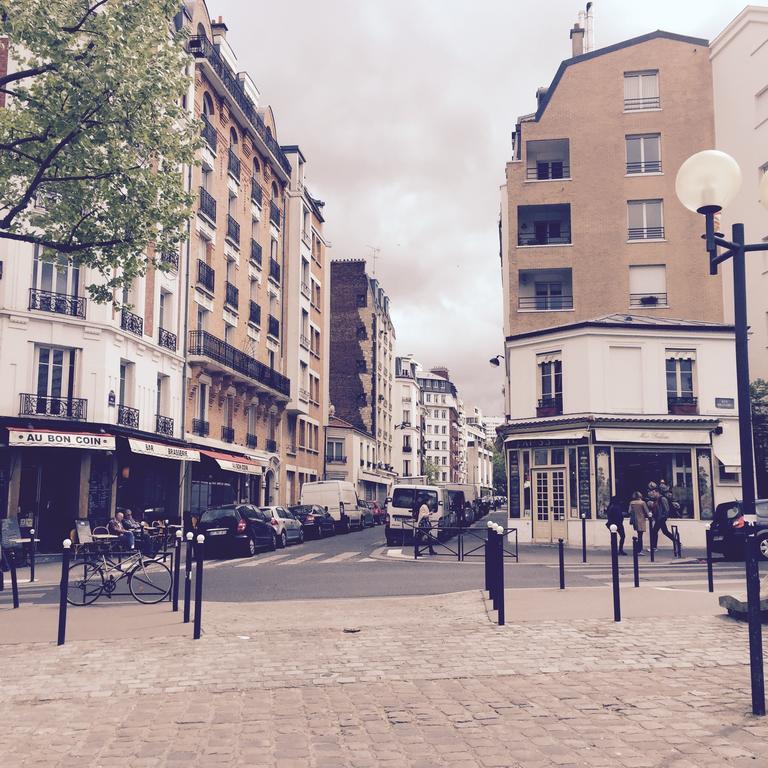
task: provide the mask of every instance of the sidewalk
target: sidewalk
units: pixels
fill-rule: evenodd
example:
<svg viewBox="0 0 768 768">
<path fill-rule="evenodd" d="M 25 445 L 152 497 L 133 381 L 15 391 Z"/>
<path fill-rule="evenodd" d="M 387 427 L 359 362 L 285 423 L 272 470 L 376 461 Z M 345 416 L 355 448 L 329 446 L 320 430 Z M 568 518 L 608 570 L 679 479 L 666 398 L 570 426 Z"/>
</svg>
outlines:
<svg viewBox="0 0 768 768">
<path fill-rule="evenodd" d="M 171 631 L 181 616 L 146 613 L 146 622 L 157 621 L 158 638 L 144 634 L 132 606 L 107 606 L 101 614 L 71 610 L 70 638 L 77 624 L 109 639 L 70 640 L 62 649 L 48 643 L 0 645 L 0 667 L 3 671 L 0 714 L 4 727 L 4 763 L 28 766 L 184 766 L 266 766 L 271 768 L 359 766 L 487 766 L 627 768 L 767 765 L 768 722 L 751 717 L 746 627 L 722 616 L 715 594 L 623 588 L 624 621 L 613 623 L 609 589 L 513 590 L 507 591 L 507 627 L 494 626 L 479 591 L 445 596 L 205 605 L 203 639 L 192 642 L 190 625 L 181 637 Z M 0 638 L 20 615 L 0 612 Z"/>
</svg>

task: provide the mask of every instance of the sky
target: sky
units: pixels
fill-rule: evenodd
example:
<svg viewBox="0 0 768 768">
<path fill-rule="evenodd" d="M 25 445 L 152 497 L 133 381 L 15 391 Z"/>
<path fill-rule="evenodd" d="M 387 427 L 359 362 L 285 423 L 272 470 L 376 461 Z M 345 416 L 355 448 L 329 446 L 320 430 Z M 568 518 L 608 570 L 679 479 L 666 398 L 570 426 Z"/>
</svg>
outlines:
<svg viewBox="0 0 768 768">
<path fill-rule="evenodd" d="M 222 15 L 241 70 L 249 72 L 275 114 L 279 143 L 299 145 L 307 159 L 306 182 L 312 194 L 325 201 L 325 231 L 332 259 L 367 258 L 372 273 L 374 248 L 378 250 L 375 274 L 390 297 L 399 354 L 413 353 L 425 368 L 447 365 L 468 411 L 477 406 L 487 415 L 503 414 L 503 367 L 490 367 L 489 358 L 503 352 L 502 301 L 498 235 L 499 190 L 511 152 L 511 134 L 518 116 L 535 110 L 535 90 L 550 83 L 560 62 L 571 55 L 569 31 L 585 3 L 578 0 L 324 0 L 207 0 L 212 19 Z M 602 47 L 657 29 L 712 39 L 744 8 L 744 0 L 595 0 L 595 47 Z"/>
</svg>

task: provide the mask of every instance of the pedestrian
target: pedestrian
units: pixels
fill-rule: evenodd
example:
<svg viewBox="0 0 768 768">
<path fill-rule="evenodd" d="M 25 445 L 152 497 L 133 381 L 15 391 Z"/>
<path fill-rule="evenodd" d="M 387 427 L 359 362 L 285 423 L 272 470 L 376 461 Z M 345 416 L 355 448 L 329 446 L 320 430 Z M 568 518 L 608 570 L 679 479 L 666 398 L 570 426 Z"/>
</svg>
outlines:
<svg viewBox="0 0 768 768">
<path fill-rule="evenodd" d="M 638 554 L 644 554 L 643 545 L 643 534 L 646 530 L 646 522 L 651 514 L 647 505 L 643 499 L 640 491 L 634 491 L 628 510 L 631 523 L 637 534 L 638 544 Z"/>
<path fill-rule="evenodd" d="M 651 546 L 658 549 L 658 536 L 660 531 L 664 533 L 672 542 L 674 547 L 675 540 L 667 526 L 667 520 L 670 516 L 671 504 L 671 493 L 663 494 L 660 493 L 656 499 L 655 508 L 651 529 Z"/>
<path fill-rule="evenodd" d="M 609 530 L 612 525 L 616 526 L 619 539 L 619 555 L 626 555 L 624 548 L 626 535 L 623 520 L 624 517 L 622 507 L 616 495 L 611 497 L 606 513 L 607 517 L 606 526 Z"/>
<path fill-rule="evenodd" d="M 432 538 L 430 533 L 431 527 L 429 500 L 427 496 L 421 495 L 417 501 L 418 509 L 416 524 L 417 545 L 420 545 L 422 541 L 426 538 L 430 556 L 435 554 L 432 543 Z"/>
<path fill-rule="evenodd" d="M 123 524 L 124 516 L 123 511 L 117 511 L 114 518 L 110 519 L 108 526 L 109 533 L 117 537 L 117 540 L 120 545 L 125 545 L 130 550 L 135 549 L 135 536 L 133 532 L 126 529 Z"/>
</svg>

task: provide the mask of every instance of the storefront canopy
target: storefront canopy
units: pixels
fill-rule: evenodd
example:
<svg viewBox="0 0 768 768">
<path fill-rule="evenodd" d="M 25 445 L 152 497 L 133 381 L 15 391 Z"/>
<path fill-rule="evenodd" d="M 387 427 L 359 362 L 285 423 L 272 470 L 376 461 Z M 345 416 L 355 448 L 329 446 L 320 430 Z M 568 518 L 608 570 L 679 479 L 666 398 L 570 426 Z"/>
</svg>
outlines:
<svg viewBox="0 0 768 768">
<path fill-rule="evenodd" d="M 678 429 L 666 429 L 655 427 L 638 428 L 634 429 L 622 429 L 600 428 L 595 429 L 595 442 L 604 443 L 634 443 L 664 445 L 709 445 L 711 441 L 710 430 Z"/>
<path fill-rule="evenodd" d="M 200 462 L 200 452 L 195 450 L 168 444 L 152 442 L 135 439 L 129 439 L 129 444 L 132 452 L 134 453 L 181 461 L 189 461 Z"/>
<path fill-rule="evenodd" d="M 214 451 L 204 450 L 201 453 L 215 460 L 221 469 L 245 474 L 254 475 L 262 474 L 264 465 L 253 460 L 231 454 L 223 453 Z"/>
<path fill-rule="evenodd" d="M 724 471 L 731 473 L 736 473 L 741 471 L 741 458 L 738 428 L 733 425 L 726 425 L 723 433 L 714 437 L 713 442 L 713 447 L 714 453 L 717 458 L 724 466 Z"/>
<path fill-rule="evenodd" d="M 552 441 L 561 440 L 577 440 L 586 438 L 587 434 L 586 430 L 562 430 L 558 431 L 534 433 L 530 433 L 511 435 L 506 438 L 505 443 L 512 443 L 521 441 L 540 440 L 548 440 Z"/>
<path fill-rule="evenodd" d="M 91 450 L 115 450 L 115 436 L 106 434 L 81 433 L 50 430 L 23 430 L 9 427 L 9 446 L 73 448 Z"/>
</svg>

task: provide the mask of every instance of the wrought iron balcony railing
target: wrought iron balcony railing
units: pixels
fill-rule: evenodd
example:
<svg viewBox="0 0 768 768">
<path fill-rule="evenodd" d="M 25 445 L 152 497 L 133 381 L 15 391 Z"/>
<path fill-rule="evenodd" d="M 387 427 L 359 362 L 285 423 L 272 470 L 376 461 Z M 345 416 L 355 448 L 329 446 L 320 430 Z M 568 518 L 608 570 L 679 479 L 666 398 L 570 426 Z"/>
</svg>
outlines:
<svg viewBox="0 0 768 768">
<path fill-rule="evenodd" d="M 269 438 L 265 440 L 265 448 L 267 452 L 273 453 L 277 452 L 277 443 L 275 439 L 269 439 Z"/>
<path fill-rule="evenodd" d="M 261 187 L 256 179 L 252 179 L 251 184 L 250 197 L 252 202 L 261 208 L 263 199 L 263 191 Z"/>
<path fill-rule="evenodd" d="M 570 179 L 570 166 L 566 161 L 552 160 L 548 161 L 538 161 L 533 165 L 529 165 L 526 169 L 526 180 L 545 180 Z"/>
<path fill-rule="evenodd" d="M 656 239 L 663 239 L 665 236 L 665 231 L 663 226 L 657 226 L 655 227 L 629 228 L 628 231 L 628 239 L 631 241 L 635 240 Z"/>
<path fill-rule="evenodd" d="M 631 293 L 629 304 L 630 308 L 640 308 L 648 306 L 653 306 L 666 307 L 668 300 L 667 293 Z"/>
<path fill-rule="evenodd" d="M 250 433 L 246 433 L 246 446 L 249 448 L 256 448 L 258 442 L 257 435 Z"/>
<path fill-rule="evenodd" d="M 204 140 L 212 152 L 215 154 L 217 150 L 217 143 L 218 135 L 214 126 L 211 124 L 206 115 L 202 114 L 201 117 L 202 124 L 201 135 Z"/>
<path fill-rule="evenodd" d="M 193 434 L 203 437 L 208 436 L 210 427 L 209 422 L 204 420 L 194 418 L 192 421 L 192 430 Z"/>
<path fill-rule="evenodd" d="M 215 227 L 216 221 L 216 214 L 217 210 L 216 199 L 206 190 L 202 187 L 200 187 L 199 194 L 199 212 L 208 218 Z"/>
<path fill-rule="evenodd" d="M 310 299 L 311 297 L 311 290 L 309 284 L 303 281 L 302 280 L 301 287 L 301 292 L 306 298 Z"/>
<path fill-rule="evenodd" d="M 228 172 L 236 181 L 240 182 L 241 168 L 241 162 L 236 153 L 230 148 L 228 151 Z"/>
<path fill-rule="evenodd" d="M 139 428 L 139 422 L 140 414 L 138 409 L 122 405 L 118 405 L 117 416 L 117 423 L 121 425 L 137 429 Z"/>
<path fill-rule="evenodd" d="M 347 463 L 347 457 L 343 456 L 333 455 L 326 458 L 327 463 L 332 463 L 343 464 Z"/>
<path fill-rule="evenodd" d="M 134 313 L 133 313 L 126 309 L 121 310 L 121 328 L 138 336 L 143 336 L 143 318 Z"/>
<path fill-rule="evenodd" d="M 569 310 L 573 309 L 573 296 L 569 295 L 562 295 L 558 296 L 535 296 L 519 297 L 518 302 L 518 308 L 522 310 L 541 311 L 548 311 Z"/>
<path fill-rule="evenodd" d="M 174 418 L 163 416 L 157 413 L 156 418 L 156 427 L 155 431 L 159 434 L 170 437 L 173 437 L 174 433 Z"/>
<path fill-rule="evenodd" d="M 82 421 L 87 420 L 87 400 L 82 398 L 62 397 L 54 397 L 25 393 L 21 393 L 19 416 L 41 416 Z"/>
<path fill-rule="evenodd" d="M 659 173 L 662 171 L 661 160 L 655 161 L 626 162 L 626 174 L 638 174 Z"/>
<path fill-rule="evenodd" d="M 177 351 L 177 338 L 176 334 L 169 331 L 161 327 L 158 330 L 158 345 L 172 351 Z"/>
<path fill-rule="evenodd" d="M 197 283 L 211 292 L 214 292 L 215 282 L 215 270 L 204 261 L 202 259 L 198 259 L 198 272 Z"/>
<path fill-rule="evenodd" d="M 280 326 L 279 320 L 273 316 L 269 314 L 268 321 L 268 334 L 275 338 L 279 338 Z"/>
<path fill-rule="evenodd" d="M 236 309 L 239 307 L 239 289 L 231 283 L 227 281 L 225 284 L 225 300 L 226 304 Z"/>
<path fill-rule="evenodd" d="M 278 228 L 280 228 L 281 220 L 281 213 L 279 207 L 272 201 L 270 201 L 269 212 L 269 217 L 270 221 Z"/>
<path fill-rule="evenodd" d="M 260 267 L 262 264 L 262 246 L 255 240 L 251 239 L 250 261 Z"/>
<path fill-rule="evenodd" d="M 249 303 L 249 322 L 257 326 L 261 326 L 261 309 L 260 305 L 255 302 L 251 300 Z"/>
<path fill-rule="evenodd" d="M 660 108 L 660 99 L 659 95 L 654 97 L 630 98 L 624 98 L 624 107 L 625 111 L 630 111 L 650 109 L 656 109 Z"/>
<path fill-rule="evenodd" d="M 224 442 L 233 443 L 235 438 L 235 432 L 234 428 L 223 426 L 221 428 L 221 438 Z"/>
<path fill-rule="evenodd" d="M 547 245 L 563 245 L 571 243 L 571 237 L 570 228 L 562 225 L 556 231 L 536 232 L 526 232 L 520 231 L 518 235 L 518 246 Z"/>
<path fill-rule="evenodd" d="M 179 265 L 179 256 L 178 252 L 169 251 L 161 254 L 161 263 L 171 267 L 169 268 L 175 271 L 178 271 Z"/>
<path fill-rule="evenodd" d="M 310 394 L 309 391 L 303 388 L 299 388 L 299 399 L 305 402 L 309 402 L 310 398 Z"/>
<path fill-rule="evenodd" d="M 82 297 L 74 296 L 35 289 L 30 289 L 29 300 L 29 309 L 50 312 L 85 319 L 86 311 L 86 299 Z"/>
<path fill-rule="evenodd" d="M 229 213 L 227 216 L 227 225 L 226 238 L 239 248 L 240 242 L 240 225 Z"/>
<path fill-rule="evenodd" d="M 269 277 L 277 283 L 279 284 L 281 279 L 281 269 L 280 265 L 277 260 L 271 257 L 270 260 Z"/>
<path fill-rule="evenodd" d="M 562 395 L 557 395 L 553 397 L 545 397 L 538 400 L 537 416 L 541 417 L 558 415 L 562 415 L 563 404 L 562 403 Z"/>
<path fill-rule="evenodd" d="M 302 334 L 300 336 L 300 345 L 304 348 L 308 350 L 310 349 L 310 343 L 309 339 L 306 335 Z"/>
</svg>

